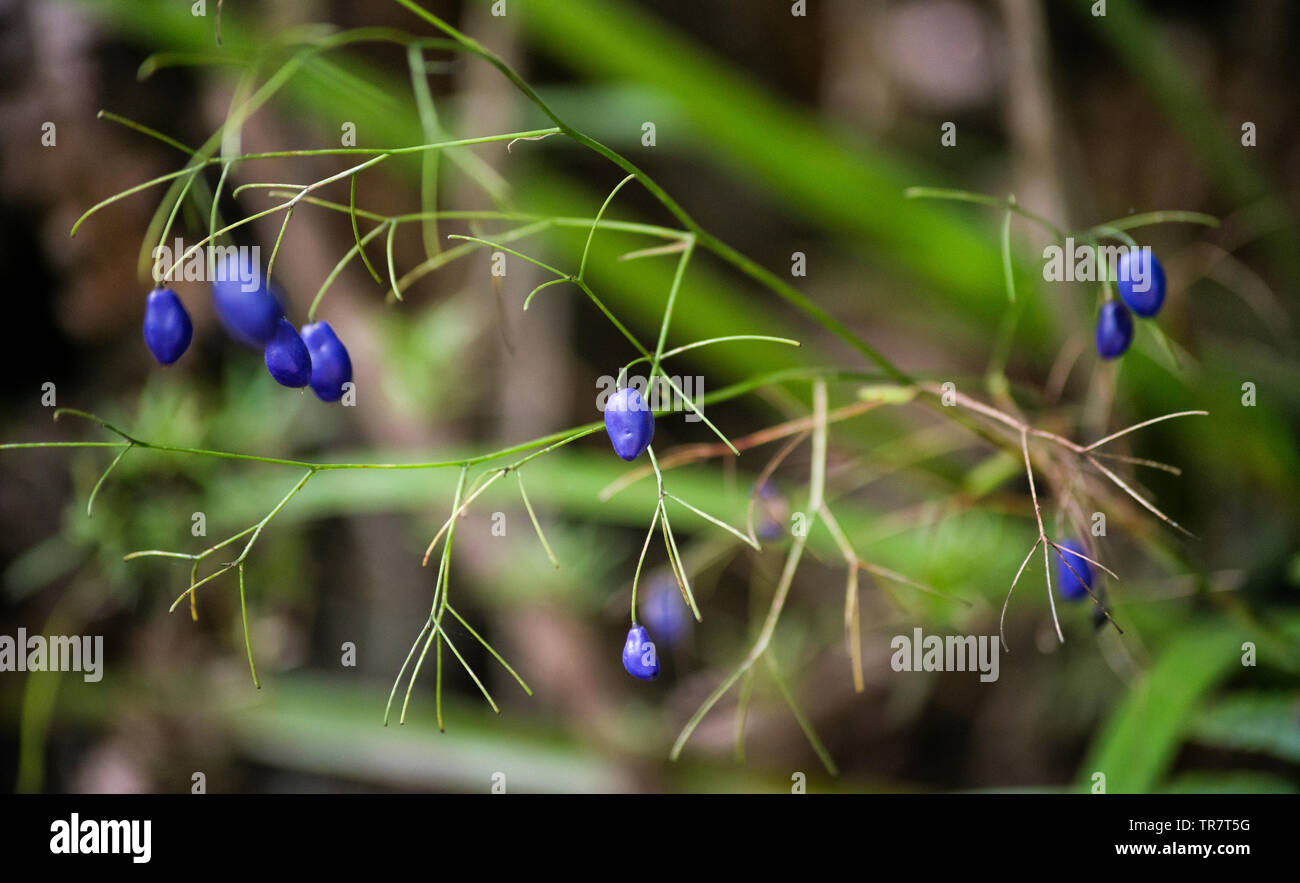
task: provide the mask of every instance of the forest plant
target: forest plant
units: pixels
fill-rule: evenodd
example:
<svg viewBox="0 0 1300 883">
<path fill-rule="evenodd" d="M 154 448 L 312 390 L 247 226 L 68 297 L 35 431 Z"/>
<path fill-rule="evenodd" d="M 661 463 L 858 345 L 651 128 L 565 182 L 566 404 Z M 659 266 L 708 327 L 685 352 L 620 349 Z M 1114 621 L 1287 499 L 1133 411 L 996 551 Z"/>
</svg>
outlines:
<svg viewBox="0 0 1300 883">
<path fill-rule="evenodd" d="M 804 442 L 812 447 L 807 485 L 799 512 L 807 521 L 792 537 L 766 614 L 747 653 L 687 721 L 671 750 L 676 759 L 702 718 L 739 683 L 738 746 L 757 664 L 762 661 L 821 760 L 834 772 L 834 764 L 776 665 L 770 647 L 813 529 L 823 525 L 846 564 L 845 638 L 855 690 L 864 690 L 859 614 L 859 574 L 865 570 L 884 581 L 932 592 L 928 586 L 865 560 L 832 511 L 826 461 L 832 426 L 880 408 L 921 405 L 1023 461 L 1038 534 L 1012 582 L 1001 612 L 1037 548 L 1043 548 L 1047 594 L 1058 638 L 1063 641 L 1051 585 L 1053 552 L 1062 593 L 1083 589 L 1105 620 L 1111 620 L 1092 568 L 1115 575 L 1074 540 L 1056 542 L 1045 525 L 1035 474 L 1043 475 L 1062 521 L 1076 537 L 1087 533 L 1081 498 L 1110 499 L 1119 491 L 1174 529 L 1187 532 L 1102 461 L 1176 471 L 1166 464 L 1101 451 L 1110 442 L 1162 420 L 1206 412 L 1193 410 L 1157 416 L 1084 445 L 1030 423 L 1006 393 L 1004 352 L 990 374 L 996 405 L 907 372 L 799 290 L 705 229 L 652 178 L 623 155 L 567 124 L 502 58 L 410 0 L 395 0 L 441 35 L 427 38 L 388 28 L 298 33 L 282 47 L 289 57 L 261 81 L 257 63 L 245 67 L 225 122 L 197 149 L 113 113 L 100 115 L 187 153 L 186 165 L 102 200 L 74 223 L 74 235 L 88 218 L 122 199 L 159 184 L 169 184 L 141 247 L 141 268 L 148 267 L 152 243 L 166 243 L 183 204 L 191 199 L 208 218 L 208 232 L 163 269 L 161 282 L 247 224 L 279 214 L 283 220 L 260 286 L 251 295 L 224 281 L 213 286 L 216 310 L 232 336 L 263 349 L 268 370 L 282 385 L 310 387 L 325 402 L 339 401 L 353 371 L 347 349 L 318 311 L 338 275 L 356 258 L 394 301 L 419 278 L 486 247 L 529 262 L 550 276 L 523 299 L 523 310 L 546 288 L 572 286 L 595 307 L 637 355 L 619 370 L 614 412 L 606 408 L 605 420 L 565 429 L 516 445 L 464 458 L 415 463 L 315 462 L 149 442 L 87 412 L 64 408 L 55 413 L 89 420 L 117 437 L 112 441 L 14 443 L 2 448 L 99 447 L 119 450 L 91 491 L 87 510 L 116 465 L 134 448 L 290 468 L 298 474 L 284 495 L 259 521 L 196 553 L 147 549 L 125 556 L 176 558 L 190 563 L 190 582 L 170 608 L 187 601 L 196 619 L 198 590 L 233 570 L 237 577 L 248 664 L 258 686 L 244 592 L 245 564 L 265 528 L 317 476 L 341 470 L 457 470 L 450 513 L 424 552 L 425 565 L 439 549 L 432 604 L 389 693 L 387 721 L 404 677 L 407 683 L 398 719 L 404 721 L 415 681 L 433 648 L 438 725 L 442 727 L 443 644 L 496 711 L 496 702 L 446 630 L 450 616 L 531 694 L 526 682 L 450 602 L 452 548 L 459 517 L 498 480 L 514 473 L 523 506 L 549 559 L 558 565 L 525 489 L 523 471 L 532 461 L 606 428 L 619 456 L 630 462 L 646 451 L 647 463 L 634 467 L 601 495 L 606 498 L 653 474 L 655 481 L 648 528 L 632 578 L 630 627 L 623 663 L 635 678 L 653 678 L 660 670 L 651 637 L 638 619 L 637 590 L 649 548 L 659 532 L 682 601 L 698 621 L 702 616 L 669 511 L 684 507 L 751 549 L 782 533 L 755 526 L 756 509 L 770 499 L 773 472 Z M 383 149 L 333 148 L 240 153 L 240 127 L 315 56 L 368 41 L 405 48 L 425 142 Z M 742 332 L 668 346 L 681 285 L 696 249 L 704 249 L 849 345 L 868 365 L 777 371 L 761 374 L 692 401 L 663 367 L 666 360 L 700 348 L 731 343 L 797 345 L 793 339 Z M 556 137 L 593 152 L 626 173 L 591 217 L 536 216 L 512 211 L 489 176 L 458 148 L 496 143 L 508 146 Z M 458 138 L 443 133 L 428 90 L 426 51 L 471 55 L 493 66 L 552 122 L 545 128 Z M 603 302 L 586 278 L 593 239 L 600 230 L 640 235 L 655 243 L 622 256 L 629 261 L 673 256 L 676 265 L 653 346 L 647 345 Z M 289 221 L 304 205 L 347 216 L 354 242 L 322 282 L 307 312 L 301 335 L 284 315 L 270 282 Z M 681 465 L 743 452 L 779 441 L 784 442 L 760 472 L 750 495 L 745 529 L 734 526 L 672 493 L 666 473 Z M 306 185 L 245 181 L 230 196 L 261 190 L 278 203 L 223 224 L 217 206 L 241 165 L 251 160 L 349 156 L 354 164 Z M 811 385 L 811 413 L 732 440 L 703 414 L 703 406 L 791 383 Z M 630 369 L 644 362 L 651 383 L 663 382 L 684 405 L 657 415 L 690 412 L 719 442 L 659 453 L 652 446 L 655 416 L 625 380 Z M 387 216 L 357 205 L 358 178 L 396 155 L 422 156 L 421 211 Z M 169 288 L 149 294 L 144 339 L 159 362 L 169 365 L 185 351 L 190 337 L 189 316 Z M 1013 217 L 1026 218 L 1063 242 L 1067 232 L 1014 201 L 962 191 L 914 187 L 907 196 L 979 203 L 1001 209 L 1004 280 L 1008 299 L 1016 301 L 1010 235 Z M 439 157 L 450 156 L 498 206 L 488 211 L 439 211 L 436 188 Z M 586 241 L 575 270 L 558 268 L 525 251 L 523 243 L 554 227 L 586 229 Z M 1204 214 L 1171 211 L 1135 215 L 1095 225 L 1075 235 L 1095 248 L 1106 238 L 1133 244 L 1127 231 L 1162 222 L 1218 223 Z M 676 228 L 604 218 L 620 190 L 635 181 L 675 218 Z M 1128 312 L 1103 279 L 1098 348 L 1103 358 L 1121 355 L 1133 336 Z M 400 275 L 393 254 L 397 229 L 414 224 L 420 227 L 427 259 Z M 1158 293 L 1135 305 L 1134 293 L 1120 284 L 1121 300 L 1144 317 L 1156 314 L 1165 296 L 1162 269 Z M 859 386 L 859 400 L 832 408 L 828 387 L 846 382 Z M 235 558 L 202 575 L 199 571 L 223 549 L 243 543 Z M 348 182 L 347 204 L 317 196 L 326 186 Z M 469 222 L 474 235 L 450 234 L 441 242 L 440 222 Z M 149 72 L 182 59 L 154 57 L 141 68 Z M 366 248 L 383 239 L 384 260 L 373 262 Z M 208 172 L 219 171 L 216 187 L 208 188 Z"/>
</svg>

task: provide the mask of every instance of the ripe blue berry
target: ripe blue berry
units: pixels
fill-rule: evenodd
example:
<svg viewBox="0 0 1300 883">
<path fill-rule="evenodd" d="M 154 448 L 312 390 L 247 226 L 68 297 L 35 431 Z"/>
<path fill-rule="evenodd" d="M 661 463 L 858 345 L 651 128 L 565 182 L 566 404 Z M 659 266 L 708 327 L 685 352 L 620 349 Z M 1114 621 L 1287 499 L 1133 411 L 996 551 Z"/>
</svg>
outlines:
<svg viewBox="0 0 1300 883">
<path fill-rule="evenodd" d="M 652 580 L 644 590 L 644 599 L 639 605 L 641 615 L 658 636 L 661 642 L 670 646 L 675 645 L 685 636 L 692 622 L 692 617 L 675 579 L 670 576 L 662 575 Z"/>
<path fill-rule="evenodd" d="M 282 385 L 293 388 L 299 388 L 308 384 L 312 375 L 312 362 L 308 349 L 291 324 L 286 319 L 280 319 L 279 324 L 272 337 L 266 345 L 264 353 L 266 367 L 273 378 Z"/>
<path fill-rule="evenodd" d="M 1057 560 L 1057 577 L 1060 595 L 1066 600 L 1075 601 L 1088 597 L 1089 591 L 1093 586 L 1094 576 L 1091 564 L 1083 558 L 1064 550 L 1069 550 L 1082 555 L 1088 554 L 1081 544 L 1073 540 L 1068 540 L 1060 544 L 1062 550 Z"/>
<path fill-rule="evenodd" d="M 1139 317 L 1148 318 L 1155 316 L 1161 308 L 1165 298 L 1166 282 L 1164 270 L 1149 248 L 1144 247 L 1138 251 L 1126 251 L 1121 255 L 1117 264 L 1117 288 L 1124 303 Z"/>
<path fill-rule="evenodd" d="M 264 277 L 260 277 L 256 286 L 248 290 L 251 279 L 242 271 L 238 253 L 233 251 L 217 266 L 212 288 L 214 306 L 219 318 L 231 336 L 242 343 L 255 348 L 262 348 L 276 335 L 283 312 L 280 302 L 270 289 Z"/>
<path fill-rule="evenodd" d="M 624 666 L 628 673 L 641 680 L 653 680 L 659 675 L 659 665 L 655 645 L 651 642 L 645 627 L 634 624 L 628 632 L 622 656 Z"/>
<path fill-rule="evenodd" d="M 1131 344 L 1134 332 L 1133 321 L 1127 309 L 1118 301 L 1108 301 L 1101 307 L 1096 332 L 1096 345 L 1099 355 L 1105 359 L 1113 359 L 1123 354 Z"/>
<path fill-rule="evenodd" d="M 143 335 L 147 346 L 157 361 L 163 365 L 173 364 L 185 352 L 191 342 L 193 329 L 190 317 L 175 292 L 166 288 L 152 290 L 148 296 L 143 323 Z"/>
<path fill-rule="evenodd" d="M 608 399 L 605 406 L 605 422 L 607 431 L 617 455 L 626 461 L 633 461 L 650 445 L 654 432 L 654 420 L 651 411 L 638 391 L 630 386 L 616 391 Z"/>
<path fill-rule="evenodd" d="M 303 326 L 301 335 L 311 358 L 311 373 L 310 384 L 313 391 L 322 401 L 331 402 L 338 401 L 343 396 L 343 385 L 352 380 L 352 368 L 348 352 L 327 321 L 317 323 Z"/>
</svg>

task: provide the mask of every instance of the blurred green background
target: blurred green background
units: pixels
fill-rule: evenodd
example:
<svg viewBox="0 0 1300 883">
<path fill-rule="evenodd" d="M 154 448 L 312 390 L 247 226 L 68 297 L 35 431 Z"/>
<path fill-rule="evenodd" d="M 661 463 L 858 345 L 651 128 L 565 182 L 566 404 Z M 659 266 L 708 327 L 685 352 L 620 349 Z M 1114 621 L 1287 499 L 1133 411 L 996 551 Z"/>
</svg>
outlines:
<svg viewBox="0 0 1300 883">
<path fill-rule="evenodd" d="M 494 484 L 458 525 L 451 588 L 458 607 L 534 688 L 531 699 L 482 651 L 459 642 L 503 709 L 496 717 L 454 663 L 444 673 L 446 733 L 434 725 L 432 670 L 416 685 L 406 726 L 381 726 L 387 692 L 428 609 L 434 578 L 419 556 L 450 510 L 456 471 L 321 473 L 270 525 L 248 560 L 249 619 L 263 690 L 249 683 L 234 579 L 205 586 L 196 623 L 166 608 L 188 583 L 184 561 L 121 559 L 135 549 L 200 550 L 190 516 L 205 513 L 210 543 L 262 518 L 298 476 L 293 469 L 133 450 L 103 485 L 89 519 L 85 502 L 112 452 L 71 449 L 0 452 L 0 630 L 105 636 L 105 679 L 0 672 L 0 786 L 14 790 L 183 792 L 202 771 L 209 791 L 486 791 L 499 771 L 512 791 L 783 791 L 800 771 L 815 791 L 1080 790 L 1104 771 L 1109 791 L 1293 791 L 1300 787 L 1300 547 L 1296 311 L 1300 120 L 1294 95 L 1300 11 L 1290 4 L 1107 3 L 1104 17 L 1080 3 L 811 0 L 803 17 L 785 0 L 509 0 L 501 17 L 485 2 L 423 4 L 510 61 L 568 123 L 637 162 L 710 231 L 793 284 L 908 371 L 992 401 L 989 365 L 1004 362 L 1011 396 L 1033 422 L 1084 441 L 1176 409 L 1211 412 L 1130 435 L 1116 451 L 1175 464 L 1183 475 L 1122 470 L 1199 540 L 1181 537 L 1130 503 L 1109 511 L 1101 559 L 1122 576 L 1105 587 L 1122 634 L 1093 628 L 1086 605 L 1058 604 L 1065 643 L 1056 642 L 1040 568 L 1032 562 L 1010 605 L 999 681 L 984 685 L 973 672 L 897 673 L 888 665 L 893 635 L 996 634 L 1003 595 L 1036 532 L 1021 464 L 971 432 L 918 405 L 882 408 L 832 427 L 826 493 L 859 555 L 942 592 L 943 597 L 861 575 L 866 690 L 855 694 L 844 644 L 844 565 L 824 530 L 813 535 L 770 654 L 840 770 L 823 770 L 772 676 L 758 669 L 738 762 L 734 690 L 704 721 L 676 764 L 667 751 L 692 711 L 744 654 L 766 611 L 789 537 L 752 552 L 698 518 L 677 517 L 704 618 L 663 651 L 664 676 L 650 684 L 632 681 L 619 665 L 633 567 L 654 502 L 651 478 L 602 501 L 599 491 L 627 471 L 600 433 L 528 465 L 527 489 L 561 565 L 549 566 L 511 481 Z M 183 165 L 182 153 L 95 116 L 104 108 L 197 147 L 223 123 L 243 70 L 269 77 L 314 24 L 434 32 L 397 3 L 227 1 L 215 43 L 215 6 L 145 0 L 0 3 L 0 245 L 11 273 L 0 441 L 107 439 L 41 405 L 41 384 L 55 382 L 59 405 L 93 411 L 149 441 L 320 461 L 426 461 L 471 456 L 597 419 L 597 382 L 636 355 L 571 285 L 546 289 L 524 314 L 521 300 L 545 276 L 514 258 L 497 293 L 484 251 L 425 276 L 394 304 L 355 261 L 340 276 L 320 309 L 352 351 L 358 406 L 337 409 L 278 385 L 217 327 L 203 284 L 176 285 L 195 319 L 195 345 L 176 367 L 159 369 L 141 344 L 140 247 L 163 188 L 113 204 L 68 239 L 70 224 L 95 201 Z M 1224 220 L 1217 230 L 1174 223 L 1140 231 L 1165 264 L 1171 293 L 1159 320 L 1177 359 L 1144 327 L 1119 367 L 1099 364 L 1090 343 L 1097 285 L 1043 282 L 1040 231 L 1013 225 L 1016 307 L 1004 295 L 998 210 L 903 199 L 913 184 L 1008 194 L 1069 230 L 1158 208 L 1206 211 Z M 423 142 L 404 49 L 377 42 L 315 56 L 243 128 L 244 151 L 334 146 L 349 122 L 363 148 Z M 848 347 L 722 262 L 700 253 L 682 287 L 668 345 L 736 333 L 794 335 L 803 348 L 726 344 L 681 357 L 671 373 L 702 377 L 707 392 L 770 370 L 822 366 L 871 371 Z M 522 212 L 590 217 L 625 173 L 571 141 L 483 145 L 439 167 L 439 207 L 475 211 L 502 201 Z M 483 61 L 430 50 L 430 85 L 441 128 L 459 138 L 544 127 L 549 122 Z M 646 240 L 602 231 L 587 270 L 593 290 L 645 341 L 655 339 L 675 259 L 616 260 Z M 297 320 L 353 237 L 346 215 L 302 205 L 285 235 L 275 270 Z M 672 492 L 736 524 L 774 445 L 668 472 Z M 807 413 L 809 383 L 798 380 L 705 409 L 733 439 Z M 383 215 L 420 210 L 422 160 L 403 156 L 361 176 L 357 205 Z M 309 183 L 353 164 L 338 157 L 244 163 L 231 180 Z M 586 231 L 569 227 L 517 246 L 557 267 L 576 268 Z M 609 217 L 672 225 L 672 217 L 635 183 L 619 193 Z M 777 471 L 776 486 L 792 508 L 805 501 L 810 454 L 805 444 Z M 655 450 L 716 440 L 702 424 L 661 417 Z M 425 260 L 418 225 L 404 226 L 393 244 L 399 274 Z M 220 204 L 228 220 L 271 206 L 265 190 Z M 243 229 L 267 256 L 279 230 L 278 215 Z M 207 218 L 192 205 L 177 222 L 189 242 L 202 237 Z M 136 78 L 141 62 L 158 52 L 185 63 Z M 860 383 L 835 382 L 831 407 L 858 401 Z M 645 585 L 663 584 L 667 559 L 654 546 Z M 44 121 L 57 124 L 56 146 L 38 146 Z M 793 253 L 806 255 L 807 277 L 789 278 Z M 341 665 L 343 642 L 356 644 L 356 666 Z M 943 124 L 955 123 L 956 146 L 940 145 Z M 347 203 L 346 182 L 318 195 Z"/>
</svg>

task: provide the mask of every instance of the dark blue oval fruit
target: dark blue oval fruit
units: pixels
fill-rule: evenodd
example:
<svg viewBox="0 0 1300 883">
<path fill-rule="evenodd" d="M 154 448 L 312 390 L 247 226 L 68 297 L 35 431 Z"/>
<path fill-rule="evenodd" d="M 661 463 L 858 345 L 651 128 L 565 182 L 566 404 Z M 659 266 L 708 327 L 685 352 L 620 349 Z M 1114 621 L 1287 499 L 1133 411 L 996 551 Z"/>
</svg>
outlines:
<svg viewBox="0 0 1300 883">
<path fill-rule="evenodd" d="M 313 391 L 322 401 L 333 402 L 340 400 L 343 394 L 343 385 L 352 380 L 352 367 L 348 352 L 327 321 L 303 326 L 301 336 L 311 358 L 311 373 L 310 384 Z"/>
<path fill-rule="evenodd" d="M 1134 332 L 1132 317 L 1124 305 L 1116 301 L 1108 301 L 1101 307 L 1096 332 L 1096 345 L 1099 355 L 1105 359 L 1113 359 L 1123 354 L 1131 344 Z"/>
<path fill-rule="evenodd" d="M 239 252 L 231 252 L 218 261 L 212 286 L 214 307 L 221 322 L 233 338 L 251 347 L 260 348 L 267 344 L 278 331 L 278 324 L 284 315 L 280 302 L 270 288 L 264 276 L 259 273 L 254 281 L 251 269 L 240 264 Z"/>
<path fill-rule="evenodd" d="M 143 335 L 147 346 L 157 361 L 163 365 L 172 364 L 183 355 L 191 342 L 193 330 L 191 320 L 179 298 L 173 290 L 164 288 L 154 290 L 148 295 L 143 323 Z"/>
<path fill-rule="evenodd" d="M 1166 282 L 1164 270 L 1149 248 L 1144 247 L 1136 251 L 1126 251 L 1121 255 L 1117 264 L 1117 275 L 1116 286 L 1122 299 L 1132 312 L 1140 317 L 1147 318 L 1155 316 L 1161 308 L 1165 298 Z"/>
<path fill-rule="evenodd" d="M 604 413 L 607 432 L 618 456 L 627 461 L 635 460 L 650 444 L 654 433 L 654 420 L 651 411 L 638 391 L 631 386 L 615 391 L 607 400 Z"/>
<path fill-rule="evenodd" d="M 264 354 L 266 366 L 272 377 L 283 386 L 294 388 L 298 388 L 308 385 L 312 375 L 312 361 L 307 348 L 292 325 L 287 320 L 281 319 L 277 328 L 265 348 Z"/>
<path fill-rule="evenodd" d="M 646 629 L 642 626 L 634 624 L 628 632 L 622 656 L 624 667 L 634 677 L 644 680 L 653 680 L 659 675 L 659 665 L 655 645 L 650 640 Z"/>
<path fill-rule="evenodd" d="M 1057 577 L 1060 595 L 1066 600 L 1077 601 L 1087 597 L 1094 581 L 1092 565 L 1086 560 L 1078 556 L 1088 554 L 1085 548 L 1074 539 L 1060 543 L 1061 550 L 1057 559 Z"/>
</svg>

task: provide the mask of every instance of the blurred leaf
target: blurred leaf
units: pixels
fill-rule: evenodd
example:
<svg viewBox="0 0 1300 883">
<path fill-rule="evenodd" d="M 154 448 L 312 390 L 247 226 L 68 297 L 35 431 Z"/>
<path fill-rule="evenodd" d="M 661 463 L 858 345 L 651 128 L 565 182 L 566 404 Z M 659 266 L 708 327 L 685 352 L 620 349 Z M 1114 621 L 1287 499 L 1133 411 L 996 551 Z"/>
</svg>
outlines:
<svg viewBox="0 0 1300 883">
<path fill-rule="evenodd" d="M 1239 659 L 1241 642 L 1221 626 L 1192 626 L 1174 636 L 1149 672 L 1120 703 L 1095 740 L 1080 771 L 1080 788 L 1088 789 L 1094 772 L 1105 773 L 1107 793 L 1145 793 L 1156 787 L 1172 761 L 1190 725 L 1195 705 L 1222 679 Z"/>
<path fill-rule="evenodd" d="M 1260 692 L 1232 695 L 1199 714 L 1192 729 L 1192 736 L 1198 741 L 1231 749 L 1269 754 L 1300 765 L 1300 697 L 1293 693 L 1277 694 Z"/>
</svg>

